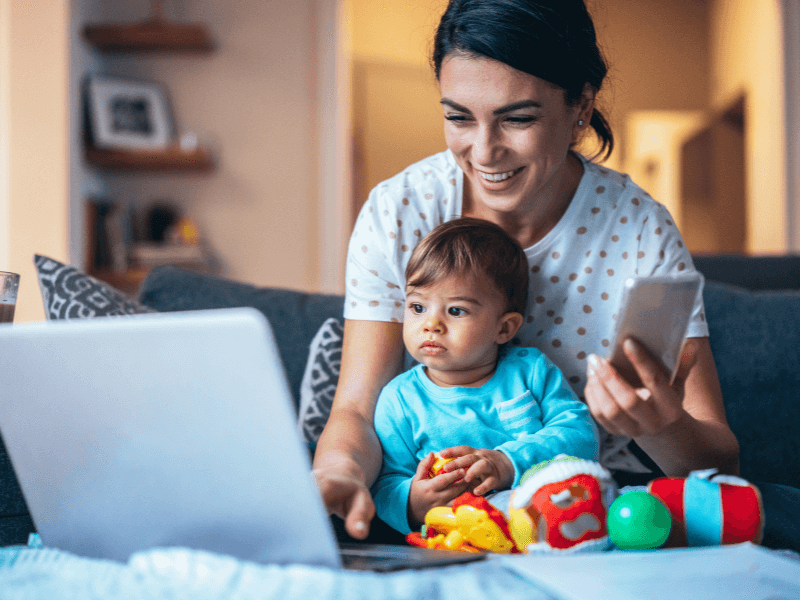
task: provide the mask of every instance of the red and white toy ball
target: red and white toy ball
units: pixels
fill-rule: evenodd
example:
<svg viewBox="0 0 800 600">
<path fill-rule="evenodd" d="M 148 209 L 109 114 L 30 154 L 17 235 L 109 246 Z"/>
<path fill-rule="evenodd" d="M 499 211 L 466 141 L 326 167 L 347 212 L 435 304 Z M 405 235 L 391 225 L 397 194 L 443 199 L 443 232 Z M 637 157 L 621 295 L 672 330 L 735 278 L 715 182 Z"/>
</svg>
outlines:
<svg viewBox="0 0 800 600">
<path fill-rule="evenodd" d="M 605 550 L 610 544 L 607 527 L 607 511 L 617 494 L 617 489 L 610 472 L 596 462 L 565 455 L 560 455 L 553 459 L 534 466 L 524 474 L 518 487 L 512 491 L 509 510 L 509 525 L 517 546 L 524 551 L 535 552 Z"/>
<path fill-rule="evenodd" d="M 738 477 L 717 474 L 716 469 L 694 471 L 686 478 L 659 478 L 648 483 L 648 491 L 663 501 L 672 516 L 672 530 L 664 547 L 687 547 L 732 544 L 745 542 L 760 543 L 763 536 L 764 514 L 760 493 L 756 486 Z"/>
</svg>

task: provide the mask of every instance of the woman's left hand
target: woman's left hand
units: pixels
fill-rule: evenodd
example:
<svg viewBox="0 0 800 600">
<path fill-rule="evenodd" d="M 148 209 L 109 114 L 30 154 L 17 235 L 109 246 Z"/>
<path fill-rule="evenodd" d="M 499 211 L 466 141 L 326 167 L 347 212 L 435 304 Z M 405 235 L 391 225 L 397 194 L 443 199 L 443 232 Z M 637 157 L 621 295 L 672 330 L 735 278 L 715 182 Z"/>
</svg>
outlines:
<svg viewBox="0 0 800 600">
<path fill-rule="evenodd" d="M 587 370 L 587 384 L 584 392 L 587 404 L 594 418 L 609 433 L 623 435 L 633 438 L 645 435 L 657 435 L 680 420 L 689 416 L 684 407 L 684 386 L 687 375 L 695 363 L 698 346 L 696 340 L 688 339 L 683 349 L 679 368 L 674 381 L 670 384 L 669 375 L 664 369 L 650 354 L 644 346 L 629 337 L 622 346 L 644 385 L 644 388 L 635 388 L 622 378 L 606 359 L 590 354 Z"/>
</svg>

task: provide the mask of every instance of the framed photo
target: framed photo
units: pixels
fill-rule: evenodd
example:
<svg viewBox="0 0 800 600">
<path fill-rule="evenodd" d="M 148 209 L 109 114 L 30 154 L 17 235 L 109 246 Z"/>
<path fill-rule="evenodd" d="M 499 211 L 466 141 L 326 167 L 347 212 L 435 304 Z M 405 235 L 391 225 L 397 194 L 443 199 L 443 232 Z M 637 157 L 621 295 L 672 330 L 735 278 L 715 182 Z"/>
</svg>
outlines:
<svg viewBox="0 0 800 600">
<path fill-rule="evenodd" d="M 111 149 L 165 149 L 171 142 L 173 126 L 165 92 L 159 84 L 131 80 L 93 77 L 88 80 L 88 114 L 92 141 L 95 147 Z"/>
</svg>

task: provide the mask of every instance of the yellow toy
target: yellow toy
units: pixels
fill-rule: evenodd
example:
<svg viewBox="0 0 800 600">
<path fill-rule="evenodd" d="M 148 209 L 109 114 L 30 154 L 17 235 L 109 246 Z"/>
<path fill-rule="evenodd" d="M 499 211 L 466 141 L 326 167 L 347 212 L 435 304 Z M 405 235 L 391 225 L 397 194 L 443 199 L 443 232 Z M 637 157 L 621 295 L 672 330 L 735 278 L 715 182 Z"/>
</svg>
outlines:
<svg viewBox="0 0 800 600">
<path fill-rule="evenodd" d="M 428 470 L 428 477 L 432 478 L 440 474 L 444 465 L 455 459 L 453 458 L 444 458 L 438 452 L 434 454 L 435 460 Z"/>
<path fill-rule="evenodd" d="M 410 544 L 423 547 L 469 552 L 489 551 L 499 553 L 516 553 L 520 552 L 512 537 L 504 514 L 489 503 L 485 498 L 466 492 L 454 500 L 452 507 L 435 507 L 427 512 L 422 532 L 413 532 L 405 538 Z"/>
</svg>

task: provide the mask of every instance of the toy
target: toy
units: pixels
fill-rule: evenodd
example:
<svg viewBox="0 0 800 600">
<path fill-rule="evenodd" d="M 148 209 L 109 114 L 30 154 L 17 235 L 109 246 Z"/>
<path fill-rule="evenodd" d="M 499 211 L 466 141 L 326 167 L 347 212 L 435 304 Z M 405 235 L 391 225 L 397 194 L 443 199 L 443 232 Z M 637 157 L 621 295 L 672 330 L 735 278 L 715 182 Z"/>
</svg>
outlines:
<svg viewBox="0 0 800 600">
<path fill-rule="evenodd" d="M 606 519 L 609 506 L 617 494 L 617 489 L 610 472 L 596 462 L 564 455 L 560 455 L 553 459 L 534 466 L 524 474 L 518 487 L 513 490 L 509 510 L 510 529 L 518 546 L 525 547 L 527 551 L 577 551 L 606 549 L 609 544 Z"/>
<path fill-rule="evenodd" d="M 406 539 L 409 543 L 423 547 L 473 552 L 488 551 L 502 553 L 563 552 L 608 550 L 612 543 L 623 550 L 642 550 L 661 547 L 716 545 L 746 542 L 760 543 L 763 534 L 764 514 L 758 489 L 741 478 L 716 474 L 716 469 L 692 472 L 688 478 L 659 478 L 651 481 L 646 490 L 633 490 L 620 495 L 610 472 L 596 462 L 560 454 L 553 459 L 539 463 L 526 471 L 516 488 L 492 495 L 489 499 L 466 493 L 454 500 L 452 507 L 435 507 L 427 513 L 422 531 L 409 534 Z"/>
<path fill-rule="evenodd" d="M 436 476 L 440 474 L 444 465 L 455 459 L 453 458 L 444 458 L 438 452 L 434 454 L 435 460 L 430 467 L 428 471 L 428 477 L 431 478 Z"/>
<path fill-rule="evenodd" d="M 738 477 L 717 474 L 716 469 L 694 471 L 686 478 L 659 478 L 648 483 L 648 491 L 663 501 L 671 515 L 674 527 L 664 547 L 703 546 L 747 542 L 760 543 L 763 536 L 764 516 L 760 493 L 755 486 Z"/>
<path fill-rule="evenodd" d="M 487 550 L 498 553 L 516 553 L 520 551 L 513 541 L 505 515 L 485 498 L 466 492 L 454 500 L 452 507 L 436 507 L 428 511 L 425 518 L 425 524 L 421 533 L 412 532 L 406 539 L 410 544 L 430 548 L 472 552 Z"/>
<path fill-rule="evenodd" d="M 501 553 L 564 550 L 574 551 L 604 549 L 609 546 L 606 519 L 608 507 L 616 494 L 616 487 L 609 472 L 596 462 L 563 455 L 538 464 L 526 471 L 515 490 L 497 493 L 489 499 L 466 493 L 456 499 L 451 507 L 435 507 L 428 512 L 422 532 L 411 533 L 406 537 L 409 543 L 423 547 L 473 552 L 486 551 Z"/>
<path fill-rule="evenodd" d="M 607 518 L 607 523 L 609 538 L 619 549 L 630 550 L 645 550 L 660 547 L 665 543 L 671 530 L 672 521 L 669 511 L 664 503 L 658 498 L 643 490 L 634 490 L 618 496 L 611 505 Z"/>
</svg>

